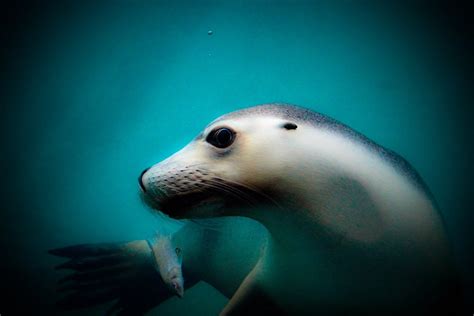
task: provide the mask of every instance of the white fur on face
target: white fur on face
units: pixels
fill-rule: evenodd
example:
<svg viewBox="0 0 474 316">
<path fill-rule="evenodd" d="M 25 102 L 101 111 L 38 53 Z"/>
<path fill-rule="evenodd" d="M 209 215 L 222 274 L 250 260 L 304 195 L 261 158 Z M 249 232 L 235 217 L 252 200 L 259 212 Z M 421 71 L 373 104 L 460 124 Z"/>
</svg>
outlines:
<svg viewBox="0 0 474 316">
<path fill-rule="evenodd" d="M 217 178 L 248 185 L 259 185 L 262 180 L 271 181 L 271 174 L 277 175 L 273 171 L 281 169 L 282 163 L 286 159 L 281 159 L 284 151 L 283 146 L 274 146 L 275 142 L 284 135 L 286 131 L 278 126 L 285 122 L 280 119 L 275 119 L 255 118 L 257 119 L 245 120 L 241 119 L 237 120 L 221 121 L 205 129 L 203 138 L 192 142 L 181 150 L 165 160 L 153 166 L 143 175 L 142 180 L 146 190 L 157 196 L 172 195 L 197 190 L 202 186 L 203 182 Z M 221 149 L 215 147 L 204 140 L 208 133 L 219 127 L 229 127 L 237 133 L 234 143 L 227 148 Z M 282 153 L 276 153 L 277 149 L 282 149 Z"/>
<path fill-rule="evenodd" d="M 334 185 L 331 179 L 343 177 L 357 182 L 358 190 L 363 189 L 377 213 L 377 221 L 372 221 L 370 235 L 355 228 L 353 236 L 372 239 L 380 234 L 380 229 L 387 227 L 395 234 L 404 229 L 418 229 L 420 237 L 429 236 L 433 226 L 440 226 L 432 215 L 432 204 L 412 184 L 390 165 L 369 149 L 333 131 L 320 129 L 308 124 L 296 122 L 297 130 L 287 130 L 281 126 L 288 120 L 266 116 L 255 116 L 216 120 L 203 131 L 203 137 L 192 142 L 174 155 L 152 167 L 143 177 L 144 187 L 157 197 L 180 195 L 191 192 L 198 192 L 207 186 L 219 185 L 214 181 L 220 179 L 258 189 L 264 189 L 269 186 L 278 194 L 284 194 L 292 204 L 297 204 L 317 220 L 337 231 L 347 232 L 352 229 L 357 220 L 354 216 L 361 216 L 361 222 L 369 222 L 373 215 L 369 214 L 357 214 L 348 209 L 343 212 L 335 213 L 323 204 L 342 206 L 339 202 L 334 204 L 334 194 L 328 190 Z M 236 137 L 232 145 L 223 149 L 214 147 L 205 140 L 208 133 L 219 127 L 228 127 L 235 131 Z M 351 192 L 337 192 L 351 200 Z"/>
</svg>

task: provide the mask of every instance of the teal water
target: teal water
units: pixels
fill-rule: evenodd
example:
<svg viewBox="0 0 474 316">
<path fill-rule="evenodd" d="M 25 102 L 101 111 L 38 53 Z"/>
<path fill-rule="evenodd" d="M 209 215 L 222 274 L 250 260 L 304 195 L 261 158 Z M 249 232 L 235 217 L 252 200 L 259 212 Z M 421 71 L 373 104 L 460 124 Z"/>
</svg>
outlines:
<svg viewBox="0 0 474 316">
<path fill-rule="evenodd" d="M 454 23 L 442 9 L 422 5 L 338 2 L 223 2 L 191 4 L 165 2 L 135 3 L 126 1 L 103 4 L 53 4 L 11 9 L 23 19 L 15 22 L 6 55 L 2 116 L 2 205 L 2 237 L 4 286 L 9 288 L 15 307 L 28 303 L 39 310 L 54 314 L 55 284 L 58 274 L 51 268 L 60 261 L 48 255 L 46 249 L 80 243 L 142 239 L 162 223 L 140 202 L 136 177 L 146 167 L 166 157 L 190 141 L 209 121 L 222 114 L 247 106 L 276 101 L 301 105 L 336 118 L 403 156 L 417 169 L 432 191 L 446 220 L 466 287 L 472 286 L 472 215 L 470 201 L 472 166 L 470 117 L 471 94 L 466 66 L 469 55 Z M 156 314 L 215 314 L 227 300 L 213 289 L 203 285 L 190 291 L 183 300 L 173 299 L 152 311 Z M 101 308 L 74 313 L 101 313 Z"/>
</svg>

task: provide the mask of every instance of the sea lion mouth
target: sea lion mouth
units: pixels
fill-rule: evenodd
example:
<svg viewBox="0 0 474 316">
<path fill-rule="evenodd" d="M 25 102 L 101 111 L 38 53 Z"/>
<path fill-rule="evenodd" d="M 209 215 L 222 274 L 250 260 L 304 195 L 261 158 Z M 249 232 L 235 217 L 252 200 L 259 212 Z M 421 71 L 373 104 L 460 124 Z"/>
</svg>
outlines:
<svg viewBox="0 0 474 316">
<path fill-rule="evenodd" d="M 151 176 L 151 180 L 143 181 L 143 173 L 139 178 L 139 182 L 142 200 L 150 207 L 176 219 L 220 216 L 223 208 L 226 207 L 229 213 L 233 207 L 246 207 L 260 205 L 263 201 L 270 202 L 274 201 L 261 191 L 244 184 L 233 181 L 229 181 L 221 178 L 216 175 L 212 175 L 207 171 L 194 170 L 191 172 L 186 173 L 180 170 L 180 173 L 156 174 Z"/>
<path fill-rule="evenodd" d="M 205 209 L 209 210 L 216 209 L 222 204 L 223 197 L 215 195 L 210 192 L 206 191 L 188 192 L 177 195 L 169 196 L 154 197 L 141 189 L 140 194 L 143 201 L 151 208 L 161 212 L 173 218 L 179 219 L 197 217 L 203 217 L 203 213 Z"/>
<path fill-rule="evenodd" d="M 171 217 L 179 219 L 192 216 L 193 211 L 203 207 L 206 205 L 210 206 L 208 202 L 212 200 L 212 196 L 205 192 L 194 192 L 170 197 L 163 199 L 159 203 L 159 210 Z"/>
</svg>

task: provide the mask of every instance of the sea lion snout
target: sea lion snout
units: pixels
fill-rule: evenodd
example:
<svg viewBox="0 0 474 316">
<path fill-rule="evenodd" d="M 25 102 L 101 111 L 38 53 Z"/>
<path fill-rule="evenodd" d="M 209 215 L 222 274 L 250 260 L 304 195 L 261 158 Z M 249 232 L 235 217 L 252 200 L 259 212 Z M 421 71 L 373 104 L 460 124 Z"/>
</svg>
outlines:
<svg viewBox="0 0 474 316">
<path fill-rule="evenodd" d="M 149 167 L 145 169 L 141 172 L 141 173 L 138 178 L 138 180 L 140 187 L 143 191 L 144 192 L 146 192 L 146 188 L 143 182 L 143 175 L 151 168 Z"/>
<path fill-rule="evenodd" d="M 206 168 L 190 164 L 182 164 L 179 157 L 175 157 L 176 160 L 165 160 L 151 167 L 144 170 L 138 178 L 139 183 L 143 200 L 149 206 L 173 217 L 179 217 L 186 211 L 212 196 L 216 186 L 213 182 L 212 175 Z"/>
</svg>

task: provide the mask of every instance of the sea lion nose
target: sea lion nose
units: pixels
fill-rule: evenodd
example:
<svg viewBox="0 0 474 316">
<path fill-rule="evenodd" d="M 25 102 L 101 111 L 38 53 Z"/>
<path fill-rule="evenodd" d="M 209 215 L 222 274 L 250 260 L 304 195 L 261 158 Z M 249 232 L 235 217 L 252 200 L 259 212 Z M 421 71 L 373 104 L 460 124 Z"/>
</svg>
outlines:
<svg viewBox="0 0 474 316">
<path fill-rule="evenodd" d="M 145 186 L 143 182 L 143 175 L 151 168 L 145 168 L 147 169 L 143 170 L 138 178 L 138 181 L 140 186 L 144 193 L 145 191 L 146 193 L 146 189 Z"/>
</svg>

